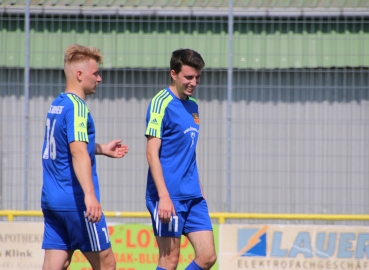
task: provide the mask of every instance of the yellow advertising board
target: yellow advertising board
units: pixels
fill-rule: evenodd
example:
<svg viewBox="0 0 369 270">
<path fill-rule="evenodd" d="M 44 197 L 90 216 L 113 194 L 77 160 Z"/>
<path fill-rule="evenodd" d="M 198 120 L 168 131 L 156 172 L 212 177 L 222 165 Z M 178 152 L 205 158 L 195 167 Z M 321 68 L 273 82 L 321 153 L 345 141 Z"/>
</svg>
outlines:
<svg viewBox="0 0 369 270">
<path fill-rule="evenodd" d="M 117 270 L 145 270 L 156 269 L 158 258 L 158 249 L 151 225 L 139 224 L 123 224 L 119 225 L 109 226 L 110 239 L 117 264 Z M 181 252 L 179 261 L 178 270 L 183 270 L 194 258 L 194 251 L 189 241 L 186 237 L 182 236 L 181 241 Z M 67 270 L 92 270 L 89 264 L 81 253 L 80 251 L 76 251 L 73 256 L 71 265 Z M 216 246 L 218 242 L 217 238 L 218 234 L 218 225 L 213 225 Z M 215 265 L 212 269 L 217 270 L 219 266 Z"/>
<path fill-rule="evenodd" d="M 369 269 L 369 227 L 345 226 L 322 226 L 308 225 L 304 226 L 292 225 L 221 225 L 219 232 L 219 269 L 224 270 L 257 269 L 272 270 L 270 269 L 307 270 L 317 269 L 322 270 L 328 269 L 347 270 L 359 270 Z"/>
<path fill-rule="evenodd" d="M 0 270 L 37 270 L 42 269 L 44 254 L 44 250 L 41 248 L 43 236 L 43 223 L 39 222 L 35 223 L 31 222 L 0 222 Z M 158 261 L 158 249 L 152 229 L 151 225 L 139 224 L 118 224 L 120 225 L 109 226 L 110 239 L 115 257 L 117 262 L 117 270 L 138 270 L 155 269 Z M 179 263 L 178 270 L 184 269 L 194 258 L 194 252 L 192 247 L 187 238 L 183 236 L 181 240 L 181 253 Z M 77 249 L 72 258 L 72 262 L 68 270 L 93 270 L 81 252 Z M 215 242 L 218 250 L 218 231 L 219 225 L 214 225 L 214 230 Z M 216 270 L 219 266 L 215 265 L 212 269 Z"/>
</svg>

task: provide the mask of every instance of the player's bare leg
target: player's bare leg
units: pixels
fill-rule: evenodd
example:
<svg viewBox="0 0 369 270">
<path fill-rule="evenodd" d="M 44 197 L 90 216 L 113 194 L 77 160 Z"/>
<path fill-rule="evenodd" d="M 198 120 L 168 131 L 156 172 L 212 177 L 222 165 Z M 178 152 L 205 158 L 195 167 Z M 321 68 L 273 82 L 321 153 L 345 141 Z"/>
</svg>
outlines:
<svg viewBox="0 0 369 270">
<path fill-rule="evenodd" d="M 73 250 L 56 250 L 46 249 L 45 252 L 43 268 L 41 269 L 46 270 L 66 270 L 70 264 L 71 263 L 71 259 L 74 252 Z"/>
<path fill-rule="evenodd" d="M 210 269 L 215 263 L 217 258 L 215 249 L 213 231 L 199 231 L 197 232 L 190 232 L 187 236 L 193 247 L 195 252 L 195 261 L 198 266 L 205 270 Z"/>
<path fill-rule="evenodd" d="M 177 267 L 179 259 L 180 249 L 180 238 L 168 237 L 156 237 L 157 245 L 158 243 L 159 253 L 159 259 L 158 266 L 165 269 L 170 270 L 175 270 Z"/>
<path fill-rule="evenodd" d="M 116 261 L 114 255 L 112 251 L 112 247 L 102 251 L 96 252 L 87 252 L 83 253 L 84 255 L 91 265 L 93 270 L 115 270 L 116 268 Z"/>
</svg>

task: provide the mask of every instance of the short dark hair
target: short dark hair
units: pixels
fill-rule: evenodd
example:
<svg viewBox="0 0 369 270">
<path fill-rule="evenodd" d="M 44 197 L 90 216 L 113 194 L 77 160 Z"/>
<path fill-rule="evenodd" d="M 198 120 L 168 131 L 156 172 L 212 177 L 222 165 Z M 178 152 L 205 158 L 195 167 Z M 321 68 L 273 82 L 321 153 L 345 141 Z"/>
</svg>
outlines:
<svg viewBox="0 0 369 270">
<path fill-rule="evenodd" d="M 170 70 L 174 70 L 177 74 L 178 73 L 180 72 L 183 65 L 186 65 L 194 68 L 198 70 L 202 70 L 205 66 L 205 63 L 203 59 L 199 53 L 191 49 L 179 49 L 174 51 L 173 50 L 170 62 Z"/>
</svg>

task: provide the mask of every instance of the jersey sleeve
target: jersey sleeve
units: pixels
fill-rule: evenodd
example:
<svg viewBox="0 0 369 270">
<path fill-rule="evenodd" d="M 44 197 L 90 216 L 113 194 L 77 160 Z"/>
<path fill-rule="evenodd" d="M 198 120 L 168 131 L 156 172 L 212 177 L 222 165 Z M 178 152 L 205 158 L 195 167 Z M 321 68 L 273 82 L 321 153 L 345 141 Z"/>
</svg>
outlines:
<svg viewBox="0 0 369 270">
<path fill-rule="evenodd" d="M 77 97 L 73 95 L 68 95 L 68 96 L 72 102 L 71 108 L 66 111 L 65 119 L 66 121 L 67 129 L 68 143 L 75 141 L 79 141 L 88 143 L 89 142 L 87 126 L 88 115 L 89 111 L 86 105 L 82 100 Z"/>
<path fill-rule="evenodd" d="M 162 134 L 163 119 L 163 115 L 153 112 L 150 111 L 150 105 L 147 113 L 146 128 L 145 136 L 151 136 L 159 138 L 161 138 Z"/>
<path fill-rule="evenodd" d="M 146 121 L 146 130 L 145 135 L 147 136 L 151 136 L 159 138 L 162 138 L 162 134 L 165 115 L 165 110 L 172 98 L 166 90 L 161 90 L 151 101 L 148 108 L 147 112 Z"/>
</svg>

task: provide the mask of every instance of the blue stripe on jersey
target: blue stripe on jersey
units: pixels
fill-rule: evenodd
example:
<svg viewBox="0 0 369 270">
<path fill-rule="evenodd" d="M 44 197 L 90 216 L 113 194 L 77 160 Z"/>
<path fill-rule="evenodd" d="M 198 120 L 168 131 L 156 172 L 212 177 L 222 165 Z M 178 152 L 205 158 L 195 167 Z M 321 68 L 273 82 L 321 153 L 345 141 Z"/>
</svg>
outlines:
<svg viewBox="0 0 369 270">
<path fill-rule="evenodd" d="M 78 132 L 78 141 L 87 141 L 87 134 L 84 132 Z"/>
<path fill-rule="evenodd" d="M 151 128 L 149 130 L 149 135 L 155 137 L 156 137 L 156 130 Z"/>
</svg>

